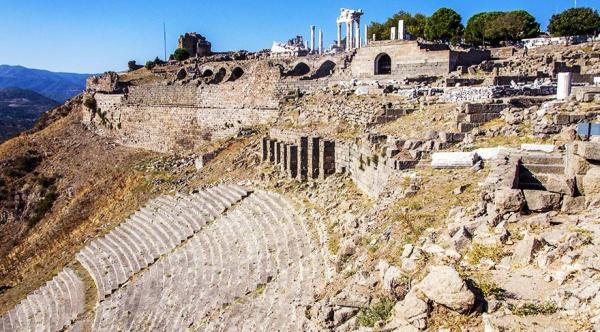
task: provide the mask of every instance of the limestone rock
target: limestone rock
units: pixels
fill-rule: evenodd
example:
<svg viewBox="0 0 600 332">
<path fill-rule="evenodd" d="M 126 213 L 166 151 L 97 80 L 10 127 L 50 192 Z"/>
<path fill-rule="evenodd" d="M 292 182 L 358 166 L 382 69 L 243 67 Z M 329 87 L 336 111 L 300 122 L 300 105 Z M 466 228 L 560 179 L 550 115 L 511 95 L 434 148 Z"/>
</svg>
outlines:
<svg viewBox="0 0 600 332">
<path fill-rule="evenodd" d="M 412 291 L 408 293 L 403 301 L 396 304 L 394 308 L 395 316 L 406 321 L 418 329 L 423 330 L 427 327 L 427 321 L 429 313 L 429 306 L 427 302 L 421 299 L 417 296 L 416 292 Z"/>
<path fill-rule="evenodd" d="M 583 196 L 575 197 L 565 196 L 563 199 L 562 207 L 561 208 L 561 212 L 568 214 L 576 214 L 580 213 L 585 210 L 585 197 Z"/>
<path fill-rule="evenodd" d="M 452 310 L 465 313 L 471 309 L 475 301 L 474 294 L 470 291 L 465 283 L 454 268 L 447 266 L 435 266 L 431 268 L 429 273 L 415 288 L 423 293 L 426 297 L 434 302 L 447 307 Z"/>
<path fill-rule="evenodd" d="M 537 212 L 545 212 L 549 211 L 556 210 L 560 208 L 561 198 L 561 194 L 548 192 L 544 191 L 528 190 L 523 191 L 527 205 L 530 211 Z"/>
<path fill-rule="evenodd" d="M 586 174 L 583 178 L 583 189 L 586 196 L 591 196 L 600 194 L 600 167 L 594 167 L 589 169 Z"/>
<path fill-rule="evenodd" d="M 596 161 L 600 160 L 600 144 L 592 142 L 577 142 L 577 145 L 576 154 L 588 160 L 596 160 Z"/>
<path fill-rule="evenodd" d="M 535 254 L 542 246 L 542 242 L 538 238 L 531 235 L 526 235 L 517 245 L 514 251 L 512 259 L 512 263 L 515 265 L 526 265 L 531 263 Z"/>
<path fill-rule="evenodd" d="M 504 214 L 508 212 L 519 212 L 524 207 L 525 203 L 525 198 L 521 190 L 515 189 L 506 188 L 502 188 L 495 191 L 494 196 L 494 203 L 496 207 L 500 214 Z"/>
</svg>

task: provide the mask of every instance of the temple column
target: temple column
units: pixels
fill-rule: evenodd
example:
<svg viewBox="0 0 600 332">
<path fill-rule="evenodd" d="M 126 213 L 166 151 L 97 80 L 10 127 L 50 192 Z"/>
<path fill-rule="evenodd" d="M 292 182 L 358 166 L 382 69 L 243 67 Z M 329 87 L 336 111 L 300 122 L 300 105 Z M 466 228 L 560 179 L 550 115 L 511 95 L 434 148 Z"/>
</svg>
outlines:
<svg viewBox="0 0 600 332">
<path fill-rule="evenodd" d="M 337 46 L 340 47 L 341 47 L 342 33 L 342 24 L 338 22 L 337 25 Z"/>
<path fill-rule="evenodd" d="M 312 25 L 310 27 L 311 35 L 311 39 L 310 50 L 313 54 L 315 50 L 315 27 L 316 26 Z"/>
<path fill-rule="evenodd" d="M 368 25 L 365 24 L 365 37 L 364 44 L 366 47 L 369 43 L 368 32 Z"/>
<path fill-rule="evenodd" d="M 347 22 L 346 27 L 347 25 L 346 32 L 346 50 L 349 51 L 352 49 L 352 37 L 353 28 L 351 20 L 350 22 Z"/>
<path fill-rule="evenodd" d="M 319 47 L 318 52 L 319 54 L 323 54 L 324 45 L 323 44 L 323 33 L 321 29 L 319 29 Z"/>
<path fill-rule="evenodd" d="M 405 38 L 404 26 L 404 22 L 403 20 L 399 20 L 398 25 L 398 40 L 404 40 Z"/>
<path fill-rule="evenodd" d="M 356 48 L 360 48 L 361 46 L 361 34 L 360 19 L 357 19 L 356 22 L 356 37 L 355 35 L 356 41 L 355 46 Z"/>
</svg>

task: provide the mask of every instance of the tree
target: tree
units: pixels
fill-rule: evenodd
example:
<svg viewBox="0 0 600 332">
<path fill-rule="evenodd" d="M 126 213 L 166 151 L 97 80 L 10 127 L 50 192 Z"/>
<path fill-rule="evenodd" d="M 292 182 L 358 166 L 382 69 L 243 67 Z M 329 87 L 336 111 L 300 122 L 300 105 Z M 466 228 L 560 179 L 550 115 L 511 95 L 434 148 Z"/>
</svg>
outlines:
<svg viewBox="0 0 600 332">
<path fill-rule="evenodd" d="M 600 17 L 597 11 L 591 8 L 571 8 L 559 14 L 556 14 L 551 17 L 548 29 L 552 36 L 563 36 L 586 35 L 597 33 L 600 29 Z"/>
<path fill-rule="evenodd" d="M 186 60 L 190 57 L 190 53 L 185 49 L 181 48 L 177 48 L 174 53 L 173 56 L 174 59 L 178 61 L 182 61 Z"/>
<path fill-rule="evenodd" d="M 135 60 L 130 60 L 128 63 L 128 67 L 129 71 L 133 71 L 142 68 L 143 66 L 137 64 Z"/>
<path fill-rule="evenodd" d="M 431 41 L 457 41 L 462 34 L 464 28 L 461 22 L 462 18 L 456 11 L 448 8 L 439 8 L 428 20 L 425 29 L 425 38 Z"/>
<path fill-rule="evenodd" d="M 481 45 L 485 42 L 487 44 L 497 45 L 500 41 L 514 41 L 526 38 L 538 37 L 540 30 L 540 25 L 536 21 L 534 17 L 527 12 L 522 10 L 507 12 L 485 12 L 476 14 L 470 18 L 465 29 L 464 37 L 466 42 L 472 44 Z"/>
<path fill-rule="evenodd" d="M 377 40 L 390 40 L 391 27 L 398 27 L 398 20 L 403 20 L 405 31 L 415 37 L 424 37 L 424 31 L 427 18 L 424 14 L 416 14 L 413 16 L 409 13 L 405 11 L 401 11 L 387 19 L 385 23 L 372 22 L 369 26 L 368 29 L 370 35 L 375 34 Z"/>
<path fill-rule="evenodd" d="M 493 20 L 500 15 L 502 15 L 502 12 L 484 12 L 473 15 L 468 21 L 464 33 L 465 41 L 470 44 L 479 45 L 483 45 L 484 41 L 488 43 L 493 42 L 488 34 L 486 34 L 486 29 Z"/>
<path fill-rule="evenodd" d="M 149 70 L 155 67 L 155 62 L 153 61 L 147 61 L 145 64 L 145 68 Z"/>
</svg>

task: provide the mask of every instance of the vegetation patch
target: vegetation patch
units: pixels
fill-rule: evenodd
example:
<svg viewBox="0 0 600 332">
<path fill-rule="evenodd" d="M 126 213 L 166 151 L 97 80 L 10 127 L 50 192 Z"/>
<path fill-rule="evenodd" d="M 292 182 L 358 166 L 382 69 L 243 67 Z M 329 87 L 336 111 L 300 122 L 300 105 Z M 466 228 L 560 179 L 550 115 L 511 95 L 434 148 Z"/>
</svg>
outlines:
<svg viewBox="0 0 600 332">
<path fill-rule="evenodd" d="M 553 302 L 548 302 L 536 303 L 530 302 L 532 303 L 525 303 L 518 305 L 509 305 L 509 310 L 514 314 L 518 316 L 544 315 L 548 315 L 556 313 L 558 309 L 556 304 Z"/>
<path fill-rule="evenodd" d="M 490 259 L 494 261 L 494 262 L 498 262 L 504 255 L 501 245 L 487 245 L 476 243 L 474 243 L 471 248 L 471 250 L 467 253 L 466 258 L 467 262 L 472 265 L 476 265 L 480 263 L 484 259 Z"/>
<path fill-rule="evenodd" d="M 395 300 L 391 298 L 385 298 L 374 304 L 369 307 L 361 309 L 357 317 L 358 321 L 361 326 L 370 327 L 374 327 L 377 322 L 383 321 L 387 321 L 391 317 L 393 308 L 395 304 Z"/>
</svg>

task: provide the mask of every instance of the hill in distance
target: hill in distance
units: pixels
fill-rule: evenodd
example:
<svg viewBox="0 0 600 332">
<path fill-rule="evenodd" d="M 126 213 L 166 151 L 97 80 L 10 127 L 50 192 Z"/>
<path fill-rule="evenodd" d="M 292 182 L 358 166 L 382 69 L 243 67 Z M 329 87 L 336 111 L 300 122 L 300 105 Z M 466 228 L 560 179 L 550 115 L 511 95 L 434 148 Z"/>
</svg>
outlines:
<svg viewBox="0 0 600 332">
<path fill-rule="evenodd" d="M 5 88 L 14 87 L 24 89 L 31 90 L 51 99 L 61 103 L 83 91 L 85 87 L 85 81 L 89 74 L 63 73 L 36 69 L 32 69 L 20 66 L 0 65 L 0 88 Z"/>
<path fill-rule="evenodd" d="M 41 114 L 46 111 L 61 104 L 60 102 L 53 100 L 33 91 L 19 88 L 0 88 L 0 142 L 1 142 L 25 130 L 31 129 Z"/>
</svg>

